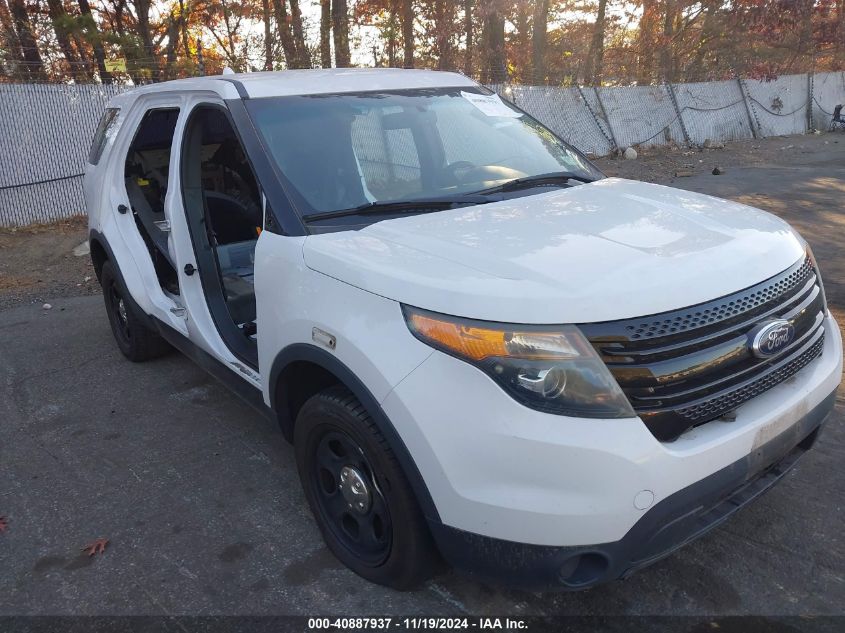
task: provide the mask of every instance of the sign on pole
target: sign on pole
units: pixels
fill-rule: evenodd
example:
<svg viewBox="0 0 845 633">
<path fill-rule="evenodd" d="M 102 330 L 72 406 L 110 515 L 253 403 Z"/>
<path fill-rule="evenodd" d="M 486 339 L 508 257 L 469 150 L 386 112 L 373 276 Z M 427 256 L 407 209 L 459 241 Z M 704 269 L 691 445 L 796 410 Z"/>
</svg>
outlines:
<svg viewBox="0 0 845 633">
<path fill-rule="evenodd" d="M 115 59 L 105 60 L 105 65 L 106 71 L 110 73 L 119 72 L 126 72 L 126 62 L 125 58 L 119 58 Z"/>
</svg>

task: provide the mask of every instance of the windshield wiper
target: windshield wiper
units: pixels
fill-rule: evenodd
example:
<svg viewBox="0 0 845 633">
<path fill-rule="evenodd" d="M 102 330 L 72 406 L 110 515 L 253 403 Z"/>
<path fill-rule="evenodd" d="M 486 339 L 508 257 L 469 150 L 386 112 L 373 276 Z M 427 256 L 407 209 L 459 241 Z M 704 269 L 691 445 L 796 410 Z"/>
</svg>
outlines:
<svg viewBox="0 0 845 633">
<path fill-rule="evenodd" d="M 549 184 L 564 184 L 570 180 L 574 180 L 585 183 L 594 182 L 594 178 L 589 177 L 566 171 L 560 171 L 534 175 L 514 179 L 493 187 L 479 191 L 478 194 L 486 194 L 513 191 L 520 189 Z"/>
<path fill-rule="evenodd" d="M 308 222 L 359 215 L 367 215 L 407 211 L 430 212 L 450 209 L 465 205 L 483 204 L 492 201 L 486 196 L 470 194 L 465 195 L 413 200 L 385 201 L 370 202 L 356 207 L 320 213 L 304 214 L 303 221 Z"/>
</svg>

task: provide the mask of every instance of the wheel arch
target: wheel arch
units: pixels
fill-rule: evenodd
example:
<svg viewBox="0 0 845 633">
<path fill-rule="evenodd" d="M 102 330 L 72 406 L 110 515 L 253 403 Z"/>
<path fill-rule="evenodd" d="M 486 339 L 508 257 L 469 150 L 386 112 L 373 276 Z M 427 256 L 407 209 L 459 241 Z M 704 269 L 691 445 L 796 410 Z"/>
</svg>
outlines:
<svg viewBox="0 0 845 633">
<path fill-rule="evenodd" d="M 92 228 L 89 232 L 89 244 L 92 262 L 98 281 L 100 281 L 103 266 L 107 260 L 111 263 L 115 274 L 116 280 L 122 295 L 138 318 L 142 319 L 147 327 L 153 330 L 158 330 L 154 320 L 140 306 L 129 291 L 118 262 L 105 236 Z"/>
<path fill-rule="evenodd" d="M 89 238 L 90 255 L 97 280 L 100 281 L 101 277 L 102 268 L 106 260 L 111 259 L 108 254 L 103 244 L 104 238 L 94 236 L 92 230 L 92 234 Z"/>
<path fill-rule="evenodd" d="M 292 442 L 295 423 L 295 414 L 309 397 L 331 385 L 342 384 L 361 402 L 387 441 L 409 482 L 426 520 L 440 522 L 439 514 L 422 476 L 407 447 L 379 403 L 366 386 L 345 364 L 327 351 L 310 344 L 299 343 L 290 345 L 277 354 L 270 371 L 269 384 L 270 404 L 278 419 L 284 436 Z"/>
</svg>

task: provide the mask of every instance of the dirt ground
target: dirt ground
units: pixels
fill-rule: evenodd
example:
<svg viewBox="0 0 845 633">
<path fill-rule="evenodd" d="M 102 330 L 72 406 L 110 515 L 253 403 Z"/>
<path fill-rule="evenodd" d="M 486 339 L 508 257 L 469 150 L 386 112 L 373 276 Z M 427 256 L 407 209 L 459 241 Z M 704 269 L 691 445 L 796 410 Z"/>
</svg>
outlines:
<svg viewBox="0 0 845 633">
<path fill-rule="evenodd" d="M 672 184 L 683 188 L 684 178 L 702 175 L 711 175 L 714 168 L 718 167 L 726 171 L 733 167 L 745 167 L 767 165 L 791 166 L 822 159 L 826 156 L 832 161 L 840 161 L 845 147 L 845 135 L 840 132 L 738 141 L 711 148 L 661 147 L 638 150 L 638 158 L 632 161 L 610 156 L 594 160 L 607 175 L 663 184 Z"/>
<path fill-rule="evenodd" d="M 17 305 L 29 303 L 44 303 L 56 298 L 94 294 L 100 290 L 88 255 L 75 256 L 72 251 L 87 239 L 87 219 L 83 216 L 55 223 L 16 229 L 0 229 L 0 310 Z"/>
</svg>

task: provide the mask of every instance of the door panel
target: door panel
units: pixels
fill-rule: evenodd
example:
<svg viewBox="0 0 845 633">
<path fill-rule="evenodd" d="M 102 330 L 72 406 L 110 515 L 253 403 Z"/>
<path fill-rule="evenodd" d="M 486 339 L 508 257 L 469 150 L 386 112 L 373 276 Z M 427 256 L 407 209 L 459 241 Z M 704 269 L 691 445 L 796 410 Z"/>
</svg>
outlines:
<svg viewBox="0 0 845 633">
<path fill-rule="evenodd" d="M 198 105 L 191 113 L 186 125 L 181 158 L 181 184 L 186 217 L 196 258 L 196 265 L 209 311 L 219 334 L 231 352 L 253 368 L 257 367 L 257 333 L 254 286 L 254 250 L 263 222 L 260 191 L 240 141 L 224 107 L 215 105 Z"/>
<path fill-rule="evenodd" d="M 133 217 L 140 233 L 146 244 L 161 286 L 173 294 L 180 294 L 175 265 L 175 258 L 169 247 L 169 224 L 165 215 L 165 198 L 168 190 L 171 153 L 179 111 L 178 107 L 147 110 L 140 124 L 127 154 L 124 166 L 124 182 Z"/>
</svg>

